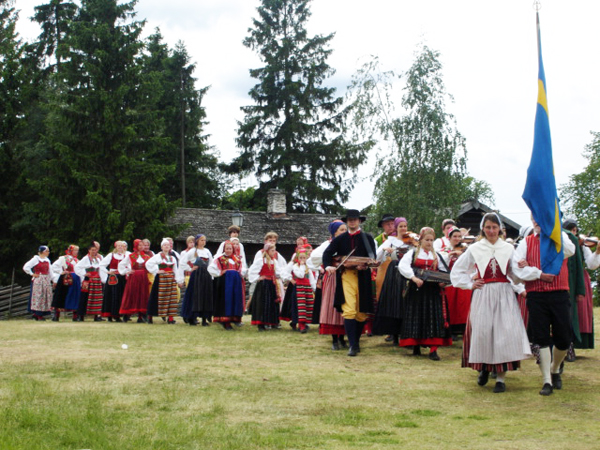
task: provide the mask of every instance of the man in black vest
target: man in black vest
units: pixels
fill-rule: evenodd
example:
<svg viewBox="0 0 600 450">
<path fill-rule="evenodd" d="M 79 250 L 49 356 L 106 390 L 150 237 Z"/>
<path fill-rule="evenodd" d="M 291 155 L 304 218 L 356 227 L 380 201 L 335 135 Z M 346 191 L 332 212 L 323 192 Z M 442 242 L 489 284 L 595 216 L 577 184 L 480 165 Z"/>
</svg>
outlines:
<svg viewBox="0 0 600 450">
<path fill-rule="evenodd" d="M 371 278 L 371 270 L 365 266 L 360 266 L 356 268 L 348 269 L 343 267 L 337 271 L 337 283 L 334 303 L 334 307 L 342 313 L 346 332 L 350 345 L 348 356 L 355 356 L 360 350 L 359 342 L 367 316 L 374 312 L 372 283 Z M 323 253 L 323 263 L 327 271 L 332 274 L 336 272 L 336 267 L 333 266 L 333 256 L 343 257 L 348 255 L 354 250 L 351 256 L 368 257 L 375 259 L 376 247 L 373 237 L 369 234 L 361 231 L 360 224 L 365 221 L 366 217 L 360 215 L 359 210 L 348 210 L 342 221 L 346 222 L 348 231 L 333 239 L 329 246 Z"/>
</svg>

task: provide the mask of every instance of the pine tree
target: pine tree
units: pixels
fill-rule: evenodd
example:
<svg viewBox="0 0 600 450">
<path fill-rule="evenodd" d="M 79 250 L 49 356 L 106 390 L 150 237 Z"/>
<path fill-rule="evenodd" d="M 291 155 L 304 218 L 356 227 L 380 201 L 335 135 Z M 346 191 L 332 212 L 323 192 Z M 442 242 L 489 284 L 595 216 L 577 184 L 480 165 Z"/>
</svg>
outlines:
<svg viewBox="0 0 600 450">
<path fill-rule="evenodd" d="M 257 10 L 260 18 L 254 20 L 244 45 L 258 53 L 264 66 L 250 70 L 250 75 L 260 81 L 248 93 L 255 104 L 241 108 L 246 117 L 239 124 L 237 143 L 242 152 L 232 167 L 253 172 L 259 181 L 258 198 L 265 200 L 267 189 L 278 188 L 286 192 L 288 208 L 301 212 L 333 212 L 339 210 L 341 203 L 347 200 L 352 186 L 345 177 L 348 172 L 355 172 L 363 161 L 370 145 L 363 143 L 354 144 L 345 139 L 345 122 L 350 109 L 343 106 L 343 98 L 335 96 L 335 88 L 323 87 L 323 82 L 335 72 L 326 62 L 331 51 L 328 47 L 334 34 L 309 37 L 305 26 L 310 16 L 309 0 L 263 0 Z"/>
</svg>

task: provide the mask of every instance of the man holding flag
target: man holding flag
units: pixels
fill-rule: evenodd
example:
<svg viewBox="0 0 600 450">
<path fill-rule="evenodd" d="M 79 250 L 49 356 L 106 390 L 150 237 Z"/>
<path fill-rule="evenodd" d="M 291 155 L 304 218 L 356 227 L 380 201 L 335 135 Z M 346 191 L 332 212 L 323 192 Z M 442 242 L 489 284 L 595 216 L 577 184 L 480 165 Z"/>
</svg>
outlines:
<svg viewBox="0 0 600 450">
<path fill-rule="evenodd" d="M 516 276 L 525 282 L 529 315 L 529 326 L 532 342 L 540 346 L 540 369 L 545 380 L 539 395 L 551 395 L 554 389 L 562 389 L 562 381 L 559 371 L 571 341 L 570 301 L 567 263 L 566 259 L 574 253 L 575 248 L 561 228 L 561 215 L 554 176 L 545 76 L 542 60 L 539 14 L 536 13 L 539 67 L 537 108 L 535 122 L 534 144 L 523 198 L 531 211 L 534 233 L 521 242 L 513 257 L 513 269 Z M 552 353 L 549 348 L 554 345 Z"/>
</svg>

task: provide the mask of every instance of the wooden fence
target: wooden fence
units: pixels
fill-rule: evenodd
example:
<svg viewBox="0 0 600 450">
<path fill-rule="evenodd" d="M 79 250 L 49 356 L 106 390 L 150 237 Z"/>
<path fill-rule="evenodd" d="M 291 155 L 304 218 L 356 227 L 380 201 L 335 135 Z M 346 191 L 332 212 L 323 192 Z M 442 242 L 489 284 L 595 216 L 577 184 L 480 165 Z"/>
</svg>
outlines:
<svg viewBox="0 0 600 450">
<path fill-rule="evenodd" d="M 0 287 L 0 320 L 6 320 L 12 318 L 28 316 L 29 314 L 27 311 L 30 287 L 22 287 L 15 284 L 5 287 Z"/>
</svg>

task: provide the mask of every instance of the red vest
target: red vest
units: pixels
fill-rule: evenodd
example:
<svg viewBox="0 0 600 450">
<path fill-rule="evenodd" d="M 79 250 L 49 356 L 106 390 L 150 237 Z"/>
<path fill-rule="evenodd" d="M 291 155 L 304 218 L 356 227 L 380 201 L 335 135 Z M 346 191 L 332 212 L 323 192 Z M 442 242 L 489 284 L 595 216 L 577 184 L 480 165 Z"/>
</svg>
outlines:
<svg viewBox="0 0 600 450">
<path fill-rule="evenodd" d="M 567 259 L 564 259 L 562 265 L 559 275 L 555 277 L 552 283 L 543 282 L 542 280 L 526 281 L 525 286 L 527 292 L 543 292 L 569 290 L 568 274 Z M 529 266 L 536 267 L 541 270 L 540 241 L 539 235 L 534 235 L 532 234 L 526 238 L 527 248 L 527 253 L 526 258 Z"/>
</svg>

